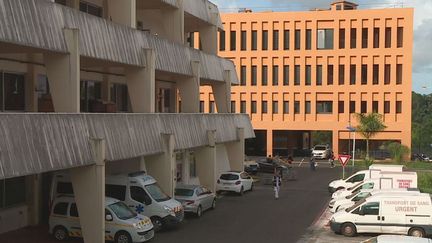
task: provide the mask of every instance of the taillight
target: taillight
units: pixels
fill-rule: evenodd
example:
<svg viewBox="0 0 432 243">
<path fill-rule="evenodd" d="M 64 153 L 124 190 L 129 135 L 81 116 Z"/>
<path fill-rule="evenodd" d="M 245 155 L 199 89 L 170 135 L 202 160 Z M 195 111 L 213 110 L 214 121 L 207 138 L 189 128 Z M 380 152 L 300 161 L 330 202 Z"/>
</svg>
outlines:
<svg viewBox="0 0 432 243">
<path fill-rule="evenodd" d="M 234 184 L 236 185 L 240 185 L 241 183 L 241 181 L 238 181 Z"/>
<path fill-rule="evenodd" d="M 194 204 L 194 201 L 188 200 L 184 202 L 186 203 L 184 204 L 189 205 Z"/>
<path fill-rule="evenodd" d="M 217 183 L 220 184 L 220 180 L 218 178 Z"/>
</svg>

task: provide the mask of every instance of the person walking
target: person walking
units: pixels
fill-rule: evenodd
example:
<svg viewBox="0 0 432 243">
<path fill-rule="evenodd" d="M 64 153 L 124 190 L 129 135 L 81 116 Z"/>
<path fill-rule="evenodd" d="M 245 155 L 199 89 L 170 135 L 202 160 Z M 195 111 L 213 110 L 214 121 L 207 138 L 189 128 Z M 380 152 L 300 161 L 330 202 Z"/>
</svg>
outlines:
<svg viewBox="0 0 432 243">
<path fill-rule="evenodd" d="M 331 153 L 329 157 L 329 161 L 331 168 L 334 168 L 335 166 L 334 162 L 335 158 L 333 151 L 331 151 Z"/>
<path fill-rule="evenodd" d="M 279 197 L 279 193 L 281 184 L 281 180 L 280 173 L 277 169 L 276 167 L 274 170 L 273 186 L 274 184 L 275 199 L 277 200 Z"/>
<path fill-rule="evenodd" d="M 310 169 L 311 171 L 315 171 L 316 169 L 316 162 L 314 156 L 311 156 L 310 160 L 309 164 L 310 162 Z"/>
</svg>

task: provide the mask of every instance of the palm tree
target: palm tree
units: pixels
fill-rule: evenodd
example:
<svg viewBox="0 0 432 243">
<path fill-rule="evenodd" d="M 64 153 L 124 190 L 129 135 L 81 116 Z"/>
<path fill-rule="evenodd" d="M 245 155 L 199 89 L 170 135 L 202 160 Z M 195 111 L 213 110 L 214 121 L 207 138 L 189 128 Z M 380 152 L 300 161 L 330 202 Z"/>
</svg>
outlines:
<svg viewBox="0 0 432 243">
<path fill-rule="evenodd" d="M 382 115 L 377 113 L 373 113 L 365 114 L 357 113 L 356 116 L 359 122 L 359 124 L 356 128 L 356 132 L 357 130 L 366 140 L 366 159 L 369 159 L 369 140 L 378 133 L 382 131 L 386 128 L 382 120 Z"/>
</svg>

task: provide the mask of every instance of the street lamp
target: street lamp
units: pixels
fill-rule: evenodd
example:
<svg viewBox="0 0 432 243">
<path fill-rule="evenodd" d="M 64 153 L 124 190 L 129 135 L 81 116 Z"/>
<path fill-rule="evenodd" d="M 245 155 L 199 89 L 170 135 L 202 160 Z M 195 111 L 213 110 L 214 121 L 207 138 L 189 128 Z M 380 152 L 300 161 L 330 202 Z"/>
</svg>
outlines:
<svg viewBox="0 0 432 243">
<path fill-rule="evenodd" d="M 351 126 L 348 126 L 347 128 L 349 131 L 354 133 L 353 138 L 353 143 L 352 158 L 352 165 L 354 169 L 355 161 L 355 146 L 356 138 L 355 140 L 356 132 L 356 128 Z"/>
</svg>

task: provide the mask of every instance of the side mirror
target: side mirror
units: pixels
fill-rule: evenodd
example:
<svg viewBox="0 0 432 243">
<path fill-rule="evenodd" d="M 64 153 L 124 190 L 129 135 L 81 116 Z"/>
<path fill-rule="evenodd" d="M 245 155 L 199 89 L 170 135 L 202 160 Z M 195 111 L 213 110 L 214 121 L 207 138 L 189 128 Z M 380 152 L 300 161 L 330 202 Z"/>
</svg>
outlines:
<svg viewBox="0 0 432 243">
<path fill-rule="evenodd" d="M 150 197 L 148 196 L 147 195 L 144 199 L 144 203 L 147 205 L 151 205 L 152 203 L 152 201 Z"/>
<path fill-rule="evenodd" d="M 113 219 L 112 215 L 108 214 L 106 215 L 105 216 L 105 220 L 108 221 L 112 221 Z"/>
</svg>

